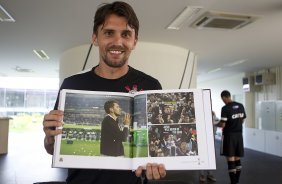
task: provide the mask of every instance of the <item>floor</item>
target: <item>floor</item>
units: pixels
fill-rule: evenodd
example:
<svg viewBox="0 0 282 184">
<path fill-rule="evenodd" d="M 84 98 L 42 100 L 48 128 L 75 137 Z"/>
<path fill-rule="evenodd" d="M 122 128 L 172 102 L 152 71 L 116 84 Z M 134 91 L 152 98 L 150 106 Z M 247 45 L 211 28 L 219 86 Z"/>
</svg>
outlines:
<svg viewBox="0 0 282 184">
<path fill-rule="evenodd" d="M 0 155 L 0 184 L 31 184 L 36 182 L 57 181 L 63 181 L 66 176 L 66 170 L 51 168 L 52 157 L 46 153 L 43 147 L 43 133 L 40 129 L 37 133 L 9 133 L 9 143 L 8 154 Z M 258 152 L 252 150 L 246 149 L 246 153 L 242 161 L 243 168 L 241 176 L 241 180 L 240 184 L 282 184 L 282 157 L 275 156 Z M 157 183 L 179 183 L 194 184 L 199 183 L 198 178 L 198 171 L 171 171 L 167 173 L 166 181 L 158 182 Z M 219 156 L 219 142 L 216 140 L 217 170 L 213 172 L 217 179 L 217 184 L 228 184 L 229 180 L 227 170 L 227 166 L 224 157 Z M 150 182 L 153 183 L 157 182 Z"/>
<path fill-rule="evenodd" d="M 66 171 L 62 169 L 57 169 L 51 168 L 52 156 L 46 153 L 44 149 L 43 142 L 43 137 L 44 137 L 42 129 L 37 131 L 39 133 L 9 133 L 9 141 L 8 154 L 4 155 L 0 155 L 0 184 L 30 184 L 41 181 L 51 181 L 64 180 L 66 175 Z"/>
</svg>

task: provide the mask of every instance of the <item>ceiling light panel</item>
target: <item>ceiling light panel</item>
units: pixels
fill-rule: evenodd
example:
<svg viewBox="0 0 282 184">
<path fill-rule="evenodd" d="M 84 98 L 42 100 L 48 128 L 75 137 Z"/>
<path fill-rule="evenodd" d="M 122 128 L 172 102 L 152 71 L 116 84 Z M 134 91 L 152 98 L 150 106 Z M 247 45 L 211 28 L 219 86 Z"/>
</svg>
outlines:
<svg viewBox="0 0 282 184">
<path fill-rule="evenodd" d="M 0 4 L 0 21 L 3 22 L 15 22 L 15 19 L 3 8 Z"/>
<path fill-rule="evenodd" d="M 193 6 L 188 6 L 186 7 L 182 10 L 180 14 L 178 14 L 176 18 L 167 26 L 167 29 L 178 30 L 190 19 L 194 17 L 202 8 L 203 7 Z"/>
<path fill-rule="evenodd" d="M 238 65 L 246 62 L 248 60 L 246 59 L 241 59 L 243 60 L 234 61 L 236 62 L 229 63 L 223 66 L 225 66 L 230 67 Z"/>
<path fill-rule="evenodd" d="M 44 50 L 35 50 L 34 48 L 33 52 L 42 60 L 49 60 L 50 59 L 48 55 L 46 54 Z"/>
<path fill-rule="evenodd" d="M 15 69 L 15 71 L 22 73 L 33 73 L 34 71 L 30 69 L 22 68 L 18 66 L 17 66 L 13 69 Z"/>
<path fill-rule="evenodd" d="M 221 68 L 214 68 L 216 69 L 212 69 L 207 72 L 208 73 L 213 73 L 217 72 L 221 70 Z"/>
</svg>

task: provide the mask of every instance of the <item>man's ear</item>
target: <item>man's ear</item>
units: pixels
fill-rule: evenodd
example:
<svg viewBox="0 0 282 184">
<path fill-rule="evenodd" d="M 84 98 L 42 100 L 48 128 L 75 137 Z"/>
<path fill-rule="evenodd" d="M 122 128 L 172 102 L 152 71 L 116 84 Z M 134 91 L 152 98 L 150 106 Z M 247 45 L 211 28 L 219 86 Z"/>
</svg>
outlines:
<svg viewBox="0 0 282 184">
<path fill-rule="evenodd" d="M 97 36 L 94 32 L 92 35 L 92 43 L 96 46 L 98 46 Z"/>
<path fill-rule="evenodd" d="M 132 50 L 134 50 L 137 44 L 138 39 L 136 38 L 134 41 L 134 46 L 133 44 Z"/>
<path fill-rule="evenodd" d="M 114 111 L 112 107 L 109 108 L 110 113 L 112 113 Z"/>
</svg>

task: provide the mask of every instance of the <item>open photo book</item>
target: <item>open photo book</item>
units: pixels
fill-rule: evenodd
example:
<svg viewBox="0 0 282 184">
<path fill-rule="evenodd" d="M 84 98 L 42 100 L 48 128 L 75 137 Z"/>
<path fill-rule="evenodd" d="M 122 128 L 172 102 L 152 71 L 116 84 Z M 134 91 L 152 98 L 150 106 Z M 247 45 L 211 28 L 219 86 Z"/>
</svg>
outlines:
<svg viewBox="0 0 282 184">
<path fill-rule="evenodd" d="M 160 90 L 137 92 L 133 94 L 129 93 L 103 92 L 62 89 L 60 93 L 59 102 L 59 109 L 64 111 L 63 125 L 61 134 L 55 137 L 55 142 L 52 167 L 69 168 L 106 169 L 131 170 L 135 170 L 140 166 L 144 166 L 148 163 L 164 163 L 166 170 L 191 170 L 216 169 L 215 153 L 210 90 L 194 89 Z"/>
</svg>

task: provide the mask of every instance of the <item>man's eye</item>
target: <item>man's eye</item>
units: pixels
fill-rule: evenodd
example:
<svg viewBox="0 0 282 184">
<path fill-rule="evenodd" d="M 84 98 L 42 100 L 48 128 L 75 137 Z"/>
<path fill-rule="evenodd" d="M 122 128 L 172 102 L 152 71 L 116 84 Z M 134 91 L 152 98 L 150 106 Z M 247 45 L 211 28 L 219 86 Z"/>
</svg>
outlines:
<svg viewBox="0 0 282 184">
<path fill-rule="evenodd" d="M 107 36 L 110 36 L 114 33 L 111 31 L 106 31 L 104 34 Z"/>
<path fill-rule="evenodd" d="M 126 32 L 121 35 L 125 38 L 127 38 L 131 36 L 131 34 L 130 33 Z"/>
</svg>

